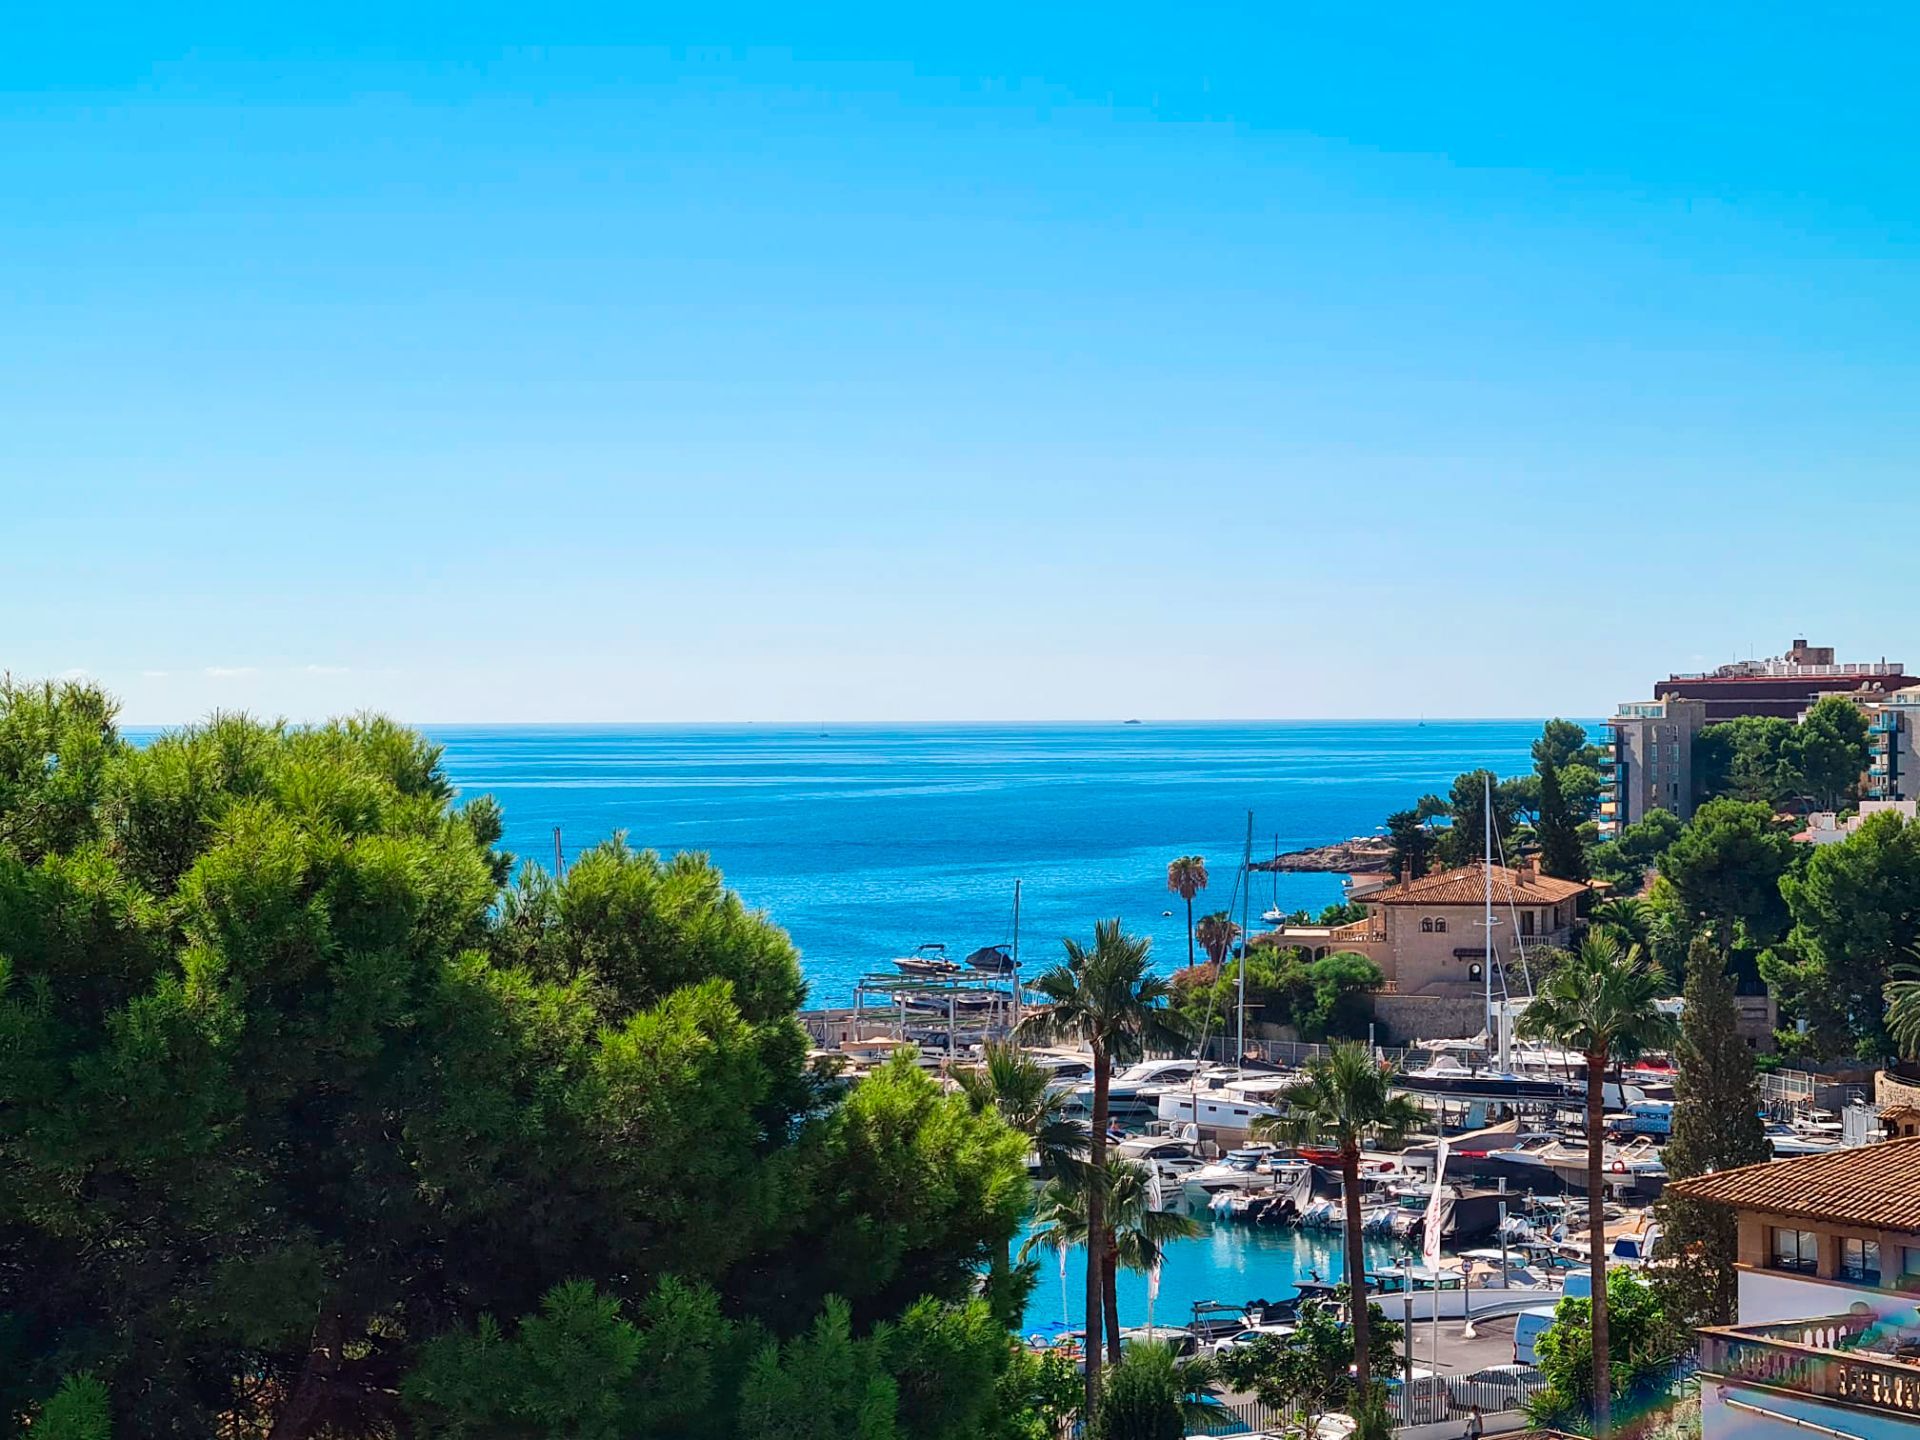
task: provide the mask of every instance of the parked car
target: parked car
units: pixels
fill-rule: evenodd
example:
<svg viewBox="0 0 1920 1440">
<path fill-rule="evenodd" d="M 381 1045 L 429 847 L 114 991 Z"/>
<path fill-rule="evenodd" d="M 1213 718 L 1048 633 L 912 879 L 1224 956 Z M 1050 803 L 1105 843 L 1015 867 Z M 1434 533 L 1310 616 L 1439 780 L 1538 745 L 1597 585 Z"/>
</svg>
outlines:
<svg viewBox="0 0 1920 1440">
<path fill-rule="evenodd" d="M 1486 1413 L 1521 1409 L 1531 1395 L 1544 1386 L 1544 1377 L 1538 1369 L 1528 1364 L 1505 1364 L 1486 1367 L 1470 1374 L 1447 1376 L 1446 1384 L 1454 1409 L 1461 1410 L 1476 1406 Z"/>
<path fill-rule="evenodd" d="M 1217 1356 L 1225 1354 L 1232 1350 L 1249 1345 L 1261 1338 L 1279 1338 L 1293 1333 L 1295 1326 L 1283 1324 L 1256 1324 L 1237 1331 L 1214 1342 L 1211 1347 L 1212 1353 Z"/>
<path fill-rule="evenodd" d="M 1447 1378 L 1427 1369 L 1416 1367 L 1412 1373 L 1411 1402 L 1408 1424 L 1430 1424 L 1445 1420 L 1452 1414 L 1453 1406 L 1447 1385 Z M 1405 1384 L 1403 1375 L 1397 1372 L 1390 1377 L 1385 1377 L 1388 1410 L 1398 1423 L 1402 1411 Z"/>
</svg>

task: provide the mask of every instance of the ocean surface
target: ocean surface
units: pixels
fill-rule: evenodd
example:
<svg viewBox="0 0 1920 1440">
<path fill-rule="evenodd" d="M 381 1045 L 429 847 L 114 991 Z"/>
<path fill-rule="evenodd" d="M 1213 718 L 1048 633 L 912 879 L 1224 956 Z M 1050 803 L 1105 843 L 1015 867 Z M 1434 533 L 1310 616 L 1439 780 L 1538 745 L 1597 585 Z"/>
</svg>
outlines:
<svg viewBox="0 0 1920 1440">
<path fill-rule="evenodd" d="M 1435 721 L 1022 725 L 428 726 L 463 797 L 491 792 L 506 810 L 506 845 L 522 858 L 552 866 L 555 828 L 567 858 L 621 831 L 636 848 L 706 851 L 747 901 L 787 929 L 800 949 L 813 1005 L 846 1003 L 856 980 L 923 942 L 943 941 L 954 955 L 1012 939 L 1014 881 L 1023 881 L 1020 932 L 1023 969 L 1057 960 L 1062 936 L 1090 937 L 1095 920 L 1112 916 L 1153 939 L 1157 961 L 1169 970 L 1186 962 L 1183 905 L 1164 885 L 1167 861 L 1190 852 L 1206 857 L 1214 879 L 1196 902 L 1196 915 L 1229 907 L 1252 813 L 1254 857 L 1374 832 L 1387 815 L 1481 764 L 1507 775 L 1527 768 L 1540 721 Z M 1338 875 L 1255 876 L 1252 914 L 1274 906 L 1315 909 L 1342 898 Z"/>
</svg>

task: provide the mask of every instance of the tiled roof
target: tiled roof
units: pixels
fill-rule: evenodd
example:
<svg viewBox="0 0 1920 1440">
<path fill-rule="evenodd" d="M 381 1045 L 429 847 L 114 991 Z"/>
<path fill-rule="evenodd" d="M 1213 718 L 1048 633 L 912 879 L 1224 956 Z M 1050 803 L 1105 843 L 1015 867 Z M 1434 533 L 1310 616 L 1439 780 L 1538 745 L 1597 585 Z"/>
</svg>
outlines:
<svg viewBox="0 0 1920 1440">
<path fill-rule="evenodd" d="M 1684 1198 L 1713 1201 L 1739 1208 L 1794 1218 L 1873 1226 L 1920 1233 L 1920 1136 L 1743 1167 L 1668 1183 L 1665 1193 Z"/>
<path fill-rule="evenodd" d="M 1454 905 L 1480 905 L 1486 889 L 1483 871 L 1491 868 L 1493 901 L 1497 905 L 1554 905 L 1583 893 L 1588 887 L 1584 884 L 1541 875 L 1498 866 L 1486 867 L 1480 861 L 1460 868 L 1433 873 L 1409 883 L 1397 884 L 1364 897 L 1367 904 Z"/>
</svg>

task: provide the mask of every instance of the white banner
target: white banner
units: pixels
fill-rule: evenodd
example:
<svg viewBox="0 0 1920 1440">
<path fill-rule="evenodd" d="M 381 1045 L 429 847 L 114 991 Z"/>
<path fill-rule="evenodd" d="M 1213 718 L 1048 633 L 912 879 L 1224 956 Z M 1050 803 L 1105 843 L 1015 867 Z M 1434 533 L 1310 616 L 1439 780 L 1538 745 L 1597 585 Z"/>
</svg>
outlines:
<svg viewBox="0 0 1920 1440">
<path fill-rule="evenodd" d="M 1433 1188 L 1426 1214 L 1423 1239 L 1422 1263 L 1427 1269 L 1438 1271 L 1441 1254 L 1441 1231 L 1444 1225 L 1443 1202 L 1443 1185 L 1448 1146 L 1447 1139 L 1443 1136 L 1439 1139 L 1433 1181 Z"/>
</svg>

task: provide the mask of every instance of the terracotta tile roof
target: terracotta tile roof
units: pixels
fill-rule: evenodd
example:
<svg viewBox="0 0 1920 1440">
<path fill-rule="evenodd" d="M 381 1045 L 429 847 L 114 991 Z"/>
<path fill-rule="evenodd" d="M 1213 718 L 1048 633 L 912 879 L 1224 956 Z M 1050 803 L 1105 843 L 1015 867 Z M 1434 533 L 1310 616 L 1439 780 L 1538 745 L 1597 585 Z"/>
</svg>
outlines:
<svg viewBox="0 0 1920 1440">
<path fill-rule="evenodd" d="M 1479 861 L 1460 868 L 1437 872 L 1404 884 L 1397 884 L 1364 897 L 1367 904 L 1450 905 L 1480 905 L 1486 888 L 1482 870 L 1491 869 L 1494 905 L 1554 905 L 1583 893 L 1588 887 L 1584 884 L 1498 866 L 1486 867 Z"/>
<path fill-rule="evenodd" d="M 1920 1136 L 1749 1166 L 1668 1183 L 1666 1194 L 1715 1202 L 1786 1217 L 1873 1226 L 1920 1233 Z"/>
</svg>

